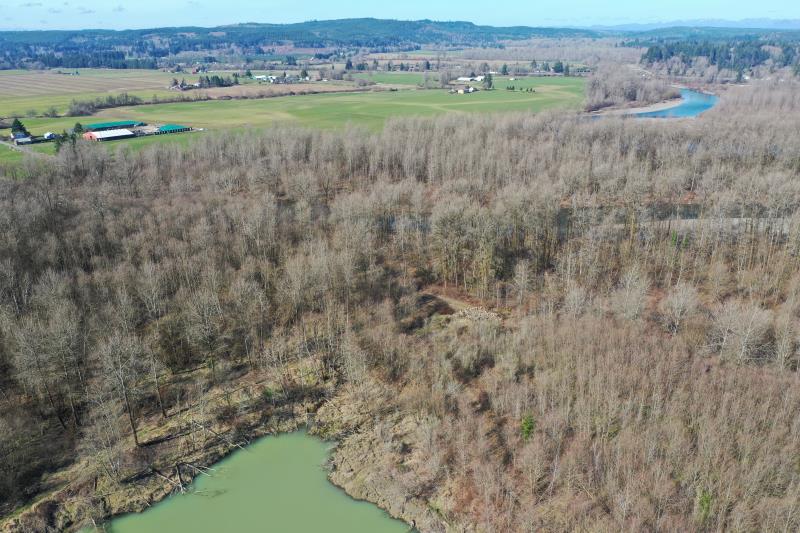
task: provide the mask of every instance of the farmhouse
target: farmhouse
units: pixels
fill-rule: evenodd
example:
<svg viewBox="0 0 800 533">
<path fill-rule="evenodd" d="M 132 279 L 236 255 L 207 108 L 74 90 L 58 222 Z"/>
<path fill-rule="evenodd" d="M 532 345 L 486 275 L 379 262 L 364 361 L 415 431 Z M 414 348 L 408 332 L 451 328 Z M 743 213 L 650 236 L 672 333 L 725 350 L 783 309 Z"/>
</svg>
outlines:
<svg viewBox="0 0 800 533">
<path fill-rule="evenodd" d="M 136 136 L 135 133 L 128 129 L 109 129 L 111 130 L 90 131 L 83 134 L 84 139 L 92 141 L 107 141 L 131 138 Z"/>
<path fill-rule="evenodd" d="M 114 122 L 107 122 L 91 124 L 85 126 L 85 129 L 91 132 L 95 132 L 111 130 L 128 129 L 146 125 L 144 123 L 135 121 L 116 121 Z"/>
</svg>

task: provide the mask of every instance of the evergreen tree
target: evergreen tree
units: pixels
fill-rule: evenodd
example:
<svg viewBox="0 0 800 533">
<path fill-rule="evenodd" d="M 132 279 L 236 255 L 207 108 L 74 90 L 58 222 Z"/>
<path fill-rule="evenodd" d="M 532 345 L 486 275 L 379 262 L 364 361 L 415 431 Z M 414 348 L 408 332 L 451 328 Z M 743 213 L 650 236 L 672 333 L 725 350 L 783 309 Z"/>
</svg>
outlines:
<svg viewBox="0 0 800 533">
<path fill-rule="evenodd" d="M 18 133 L 23 134 L 26 136 L 30 135 L 28 131 L 18 118 L 15 118 L 13 122 L 11 127 L 12 135 Z"/>
</svg>

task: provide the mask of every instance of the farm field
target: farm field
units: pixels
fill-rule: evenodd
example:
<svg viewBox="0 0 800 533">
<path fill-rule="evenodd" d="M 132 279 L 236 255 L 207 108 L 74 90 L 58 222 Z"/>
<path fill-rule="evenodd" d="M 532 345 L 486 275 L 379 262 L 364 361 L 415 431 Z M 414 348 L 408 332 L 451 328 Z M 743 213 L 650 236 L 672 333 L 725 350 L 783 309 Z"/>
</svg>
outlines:
<svg viewBox="0 0 800 533">
<path fill-rule="evenodd" d="M 171 94 L 167 88 L 170 82 L 176 75 L 170 73 L 152 70 L 128 70 L 78 69 L 79 75 L 59 74 L 55 71 L 0 71 L 0 116 L 25 115 L 31 111 L 42 113 L 53 106 L 60 112 L 65 111 L 70 102 L 75 99 L 87 100 L 124 92 L 144 98 L 149 98 L 154 95 L 165 96 Z"/>
<path fill-rule="evenodd" d="M 402 85 L 417 86 L 423 84 L 426 75 L 422 73 L 406 72 L 375 72 L 373 73 L 362 73 L 354 74 L 353 78 L 371 81 L 378 84 L 395 85 Z M 432 72 L 427 75 L 432 80 L 439 80 L 439 74 Z"/>
<path fill-rule="evenodd" d="M 221 100 L 157 104 L 105 110 L 93 116 L 21 119 L 33 135 L 70 130 L 77 121 L 85 125 L 98 122 L 134 119 L 153 124 L 176 123 L 217 131 L 236 128 L 266 128 L 284 124 L 297 124 L 313 128 L 328 129 L 343 127 L 348 124 L 379 130 L 388 118 L 399 116 L 430 116 L 447 113 L 526 111 L 538 112 L 547 109 L 579 109 L 584 98 L 584 80 L 580 78 L 524 78 L 510 81 L 508 77 L 497 77 L 495 83 L 497 89 L 468 95 L 449 94 L 446 90 L 409 90 L 375 92 L 319 94 L 251 100 Z M 102 145 L 112 151 L 122 146 L 137 150 L 156 143 L 174 143 L 189 144 L 203 132 L 153 136 L 107 142 Z M 0 145 L 0 163 L 14 164 L 22 161 L 22 154 Z M 32 145 L 31 150 L 46 154 L 55 154 L 54 143 Z M 535 88 L 535 93 L 505 90 L 509 84 L 518 88 Z M 407 81 L 413 73 L 401 73 Z"/>
<path fill-rule="evenodd" d="M 216 130 L 229 128 L 268 127 L 276 124 L 293 123 L 322 129 L 341 127 L 349 123 L 379 130 L 388 118 L 396 116 L 429 116 L 447 113 L 526 111 L 535 112 L 551 108 L 578 109 L 584 97 L 584 80 L 579 78 L 533 78 L 530 82 L 537 92 L 531 93 L 505 91 L 508 78 L 498 78 L 496 82 L 497 90 L 480 92 L 469 95 L 453 95 L 444 90 L 411 90 L 359 93 L 335 93 L 273 98 L 262 100 L 227 100 L 147 105 L 105 110 L 96 115 L 77 119 L 84 124 L 109 120 L 138 120 L 150 123 L 175 123 Z M 75 124 L 77 118 L 59 118 L 55 119 L 30 119 L 23 122 L 33 134 L 66 129 Z"/>
<path fill-rule="evenodd" d="M 168 87 L 173 79 L 184 79 L 191 84 L 198 80 L 198 76 L 187 73 L 174 73 L 152 70 L 75 69 L 61 72 L 79 72 L 79 75 L 61 74 L 54 70 L 38 71 L 16 70 L 0 71 L 0 117 L 17 116 L 27 116 L 31 111 L 41 115 L 53 106 L 59 113 L 65 112 L 72 100 L 91 100 L 125 92 L 149 100 L 155 96 L 167 98 L 176 96 L 175 92 L 169 91 Z M 231 88 L 243 92 L 254 89 L 258 84 L 242 79 L 242 86 Z M 208 90 L 212 94 L 224 95 L 226 88 Z M 231 72 L 216 72 L 217 75 L 228 76 Z"/>
</svg>

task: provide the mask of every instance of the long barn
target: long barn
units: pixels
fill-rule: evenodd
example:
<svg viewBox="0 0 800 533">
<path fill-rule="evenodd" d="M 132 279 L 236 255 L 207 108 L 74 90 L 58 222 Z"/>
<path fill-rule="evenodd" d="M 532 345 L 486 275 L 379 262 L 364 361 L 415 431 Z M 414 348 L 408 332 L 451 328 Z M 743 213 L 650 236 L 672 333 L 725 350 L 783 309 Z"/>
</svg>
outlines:
<svg viewBox="0 0 800 533">
<path fill-rule="evenodd" d="M 112 122 L 107 122 L 91 124 L 85 126 L 85 129 L 90 132 L 106 131 L 111 130 L 128 129 L 146 125 L 144 123 L 136 121 L 114 121 Z"/>
<path fill-rule="evenodd" d="M 127 129 L 111 129 L 113 130 L 92 131 L 84 133 L 82 138 L 92 141 L 107 141 L 123 139 L 135 137 L 135 133 Z"/>
</svg>

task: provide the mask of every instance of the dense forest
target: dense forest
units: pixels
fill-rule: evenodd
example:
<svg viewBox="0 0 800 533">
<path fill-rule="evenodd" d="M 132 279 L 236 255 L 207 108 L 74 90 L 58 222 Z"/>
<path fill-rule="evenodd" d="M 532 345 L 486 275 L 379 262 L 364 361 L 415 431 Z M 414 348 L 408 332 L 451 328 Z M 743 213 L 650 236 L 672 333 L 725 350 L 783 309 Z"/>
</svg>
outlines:
<svg viewBox="0 0 800 533">
<path fill-rule="evenodd" d="M 144 492 L 159 497 L 176 490 L 217 456 L 313 411 L 312 429 L 339 442 L 330 476 L 354 495 L 376 500 L 423 531 L 726 530 L 800 530 L 800 396 L 798 358 L 800 331 L 800 111 L 800 92 L 778 84 L 728 90 L 717 108 L 696 121 L 592 120 L 560 113 L 394 120 L 382 131 L 320 132 L 289 128 L 202 136 L 189 146 L 161 145 L 137 153 L 80 142 L 64 146 L 56 162 L 34 157 L 0 186 L 0 514 L 38 500 L 4 525 L 11 531 L 59 531 L 148 505 Z M 372 455 L 345 462 L 346 453 L 367 449 Z M 371 480 L 370 488 L 351 483 L 354 478 Z"/>
<path fill-rule="evenodd" d="M 648 64 L 667 62 L 673 58 L 678 58 L 686 67 L 699 58 L 703 58 L 711 65 L 724 69 L 736 71 L 749 70 L 770 61 L 774 67 L 779 68 L 798 65 L 798 42 L 781 42 L 745 41 L 723 42 L 699 41 L 681 41 L 650 45 L 641 60 Z"/>
</svg>

